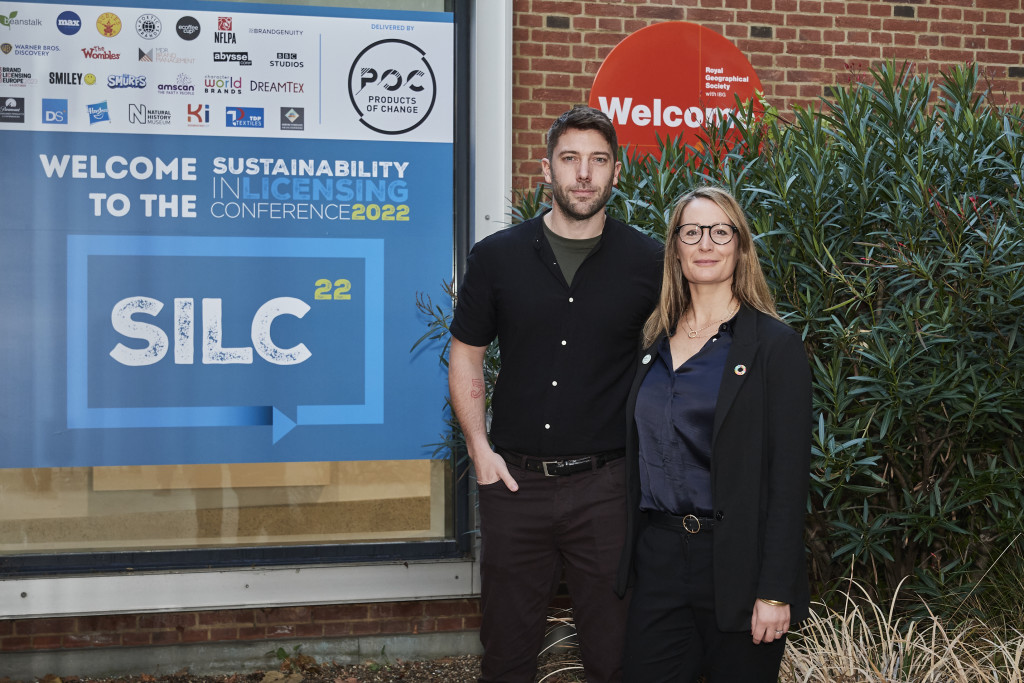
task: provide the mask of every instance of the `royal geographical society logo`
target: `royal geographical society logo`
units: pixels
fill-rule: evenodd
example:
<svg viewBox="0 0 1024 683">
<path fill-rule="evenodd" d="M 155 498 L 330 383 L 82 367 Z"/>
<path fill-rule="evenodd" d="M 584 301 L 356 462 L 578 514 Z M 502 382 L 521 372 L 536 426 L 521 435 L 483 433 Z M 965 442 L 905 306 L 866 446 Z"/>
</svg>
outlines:
<svg viewBox="0 0 1024 683">
<path fill-rule="evenodd" d="M 403 134 L 417 128 L 430 115 L 436 98 L 436 82 L 434 74 L 423 50 L 411 42 L 397 39 L 385 39 L 371 44 L 362 50 L 352 63 L 348 78 L 350 99 L 363 124 L 376 132 L 391 135 Z"/>
<path fill-rule="evenodd" d="M 300 107 L 280 107 L 280 130 L 300 131 L 304 130 L 304 108 Z"/>
<path fill-rule="evenodd" d="M 263 108 L 246 107 L 226 107 L 226 119 L 225 123 L 226 127 L 235 128 L 264 128 L 264 112 Z"/>
<path fill-rule="evenodd" d="M 57 18 L 56 24 L 59 31 L 65 35 L 74 35 L 78 33 L 82 26 L 82 22 L 80 16 L 71 10 L 62 12 Z"/>
<path fill-rule="evenodd" d="M 44 98 L 42 101 L 42 123 L 47 124 L 68 124 L 68 99 L 56 99 Z"/>
<path fill-rule="evenodd" d="M 101 122 L 110 122 L 109 108 L 106 100 L 98 103 L 87 105 L 87 111 L 90 125 Z"/>
<path fill-rule="evenodd" d="M 0 123 L 24 123 L 25 119 L 25 111 L 24 98 L 4 97 L 0 99 Z"/>
</svg>

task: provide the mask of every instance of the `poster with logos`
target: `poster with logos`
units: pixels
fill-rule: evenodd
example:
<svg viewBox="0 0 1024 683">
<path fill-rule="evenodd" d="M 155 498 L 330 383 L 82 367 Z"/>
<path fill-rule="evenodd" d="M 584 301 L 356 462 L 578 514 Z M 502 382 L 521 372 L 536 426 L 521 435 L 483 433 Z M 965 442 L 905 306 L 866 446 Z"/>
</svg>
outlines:
<svg viewBox="0 0 1024 683">
<path fill-rule="evenodd" d="M 434 351 L 409 352 L 426 326 L 415 305 L 418 292 L 434 292 L 453 270 L 453 34 L 450 14 L 182 1 L 156 4 L 0 2 L 0 202 L 0 378 L 0 468 L 427 458 L 441 429 L 445 378 Z"/>
</svg>

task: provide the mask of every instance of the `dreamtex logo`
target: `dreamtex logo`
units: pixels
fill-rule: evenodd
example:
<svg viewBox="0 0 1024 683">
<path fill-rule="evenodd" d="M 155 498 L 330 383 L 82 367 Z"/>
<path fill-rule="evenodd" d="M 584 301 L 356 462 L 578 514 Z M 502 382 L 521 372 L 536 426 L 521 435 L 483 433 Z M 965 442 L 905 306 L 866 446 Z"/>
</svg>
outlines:
<svg viewBox="0 0 1024 683">
<path fill-rule="evenodd" d="M 264 112 L 263 108 L 246 107 L 247 108 L 235 107 L 226 107 L 226 119 L 225 126 L 235 128 L 264 128 Z"/>
</svg>

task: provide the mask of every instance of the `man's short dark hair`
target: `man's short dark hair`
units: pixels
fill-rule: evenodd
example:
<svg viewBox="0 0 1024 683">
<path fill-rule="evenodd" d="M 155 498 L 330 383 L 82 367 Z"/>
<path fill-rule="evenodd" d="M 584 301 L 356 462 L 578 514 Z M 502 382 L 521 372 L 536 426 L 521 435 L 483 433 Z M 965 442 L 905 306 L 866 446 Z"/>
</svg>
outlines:
<svg viewBox="0 0 1024 683">
<path fill-rule="evenodd" d="M 558 117 L 551 126 L 547 134 L 547 158 L 551 159 L 558 141 L 562 134 L 568 129 L 595 130 L 602 134 L 611 147 L 613 161 L 617 159 L 618 149 L 616 132 L 610 119 L 600 110 L 585 106 L 577 106 Z"/>
</svg>

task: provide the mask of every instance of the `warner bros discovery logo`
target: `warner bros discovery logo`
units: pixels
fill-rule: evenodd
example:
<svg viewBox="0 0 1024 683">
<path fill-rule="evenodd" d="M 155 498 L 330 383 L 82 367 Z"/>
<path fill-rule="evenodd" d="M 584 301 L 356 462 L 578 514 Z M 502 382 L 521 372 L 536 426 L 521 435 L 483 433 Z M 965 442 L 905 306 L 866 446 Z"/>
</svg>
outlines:
<svg viewBox="0 0 1024 683">
<path fill-rule="evenodd" d="M 386 39 L 374 43 L 362 50 L 352 63 L 348 79 L 350 99 L 363 124 L 372 130 L 386 135 L 399 135 L 413 130 L 425 121 L 432 111 L 436 97 L 436 79 L 424 50 L 408 41 L 396 39 Z"/>
</svg>

